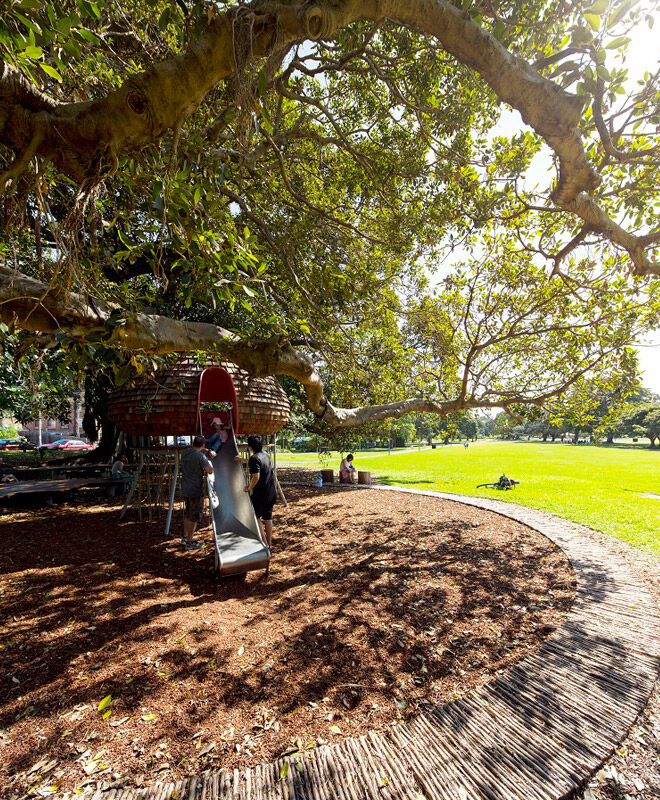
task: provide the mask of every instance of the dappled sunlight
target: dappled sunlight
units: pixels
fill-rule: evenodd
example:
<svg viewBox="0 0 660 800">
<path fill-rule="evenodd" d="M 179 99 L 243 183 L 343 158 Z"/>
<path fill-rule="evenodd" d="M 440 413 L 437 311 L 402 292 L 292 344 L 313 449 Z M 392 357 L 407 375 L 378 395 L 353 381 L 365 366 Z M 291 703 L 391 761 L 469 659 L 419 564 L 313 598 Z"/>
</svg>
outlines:
<svg viewBox="0 0 660 800">
<path fill-rule="evenodd" d="M 61 782 L 63 787 L 168 778 L 213 766 L 234 767 L 269 759 L 300 744 L 313 746 L 411 717 L 426 703 L 442 703 L 469 690 L 540 645 L 569 604 L 573 589 L 571 572 L 563 555 L 544 538 L 516 523 L 488 513 L 429 498 L 365 491 L 295 489 L 289 489 L 290 508 L 276 507 L 274 558 L 268 578 L 253 572 L 245 582 L 210 580 L 211 548 L 184 554 L 176 540 L 162 541 L 162 522 L 118 521 L 118 508 L 107 504 L 20 511 L 0 523 L 2 554 L 0 642 L 8 670 L 2 677 L 1 727 L 5 730 L 2 782 L 26 787 L 36 780 L 25 774 L 43 759 L 53 764 L 44 780 Z"/>
</svg>

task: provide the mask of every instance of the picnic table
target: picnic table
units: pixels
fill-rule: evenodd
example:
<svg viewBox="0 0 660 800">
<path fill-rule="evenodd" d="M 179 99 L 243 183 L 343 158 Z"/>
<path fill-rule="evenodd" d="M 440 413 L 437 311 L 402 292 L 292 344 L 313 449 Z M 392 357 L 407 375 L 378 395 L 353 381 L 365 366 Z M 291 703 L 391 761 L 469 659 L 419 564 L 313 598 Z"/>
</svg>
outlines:
<svg viewBox="0 0 660 800">
<path fill-rule="evenodd" d="M 92 477 L 88 478 L 75 478 L 48 480 L 19 481 L 12 483 L 0 484 L 0 501 L 17 497 L 44 496 L 48 504 L 52 503 L 55 496 L 65 496 L 73 494 L 77 490 L 84 487 L 98 487 L 107 488 L 109 494 L 113 494 L 118 487 L 127 485 L 131 478 L 122 478 L 116 479 L 101 477 Z"/>
</svg>

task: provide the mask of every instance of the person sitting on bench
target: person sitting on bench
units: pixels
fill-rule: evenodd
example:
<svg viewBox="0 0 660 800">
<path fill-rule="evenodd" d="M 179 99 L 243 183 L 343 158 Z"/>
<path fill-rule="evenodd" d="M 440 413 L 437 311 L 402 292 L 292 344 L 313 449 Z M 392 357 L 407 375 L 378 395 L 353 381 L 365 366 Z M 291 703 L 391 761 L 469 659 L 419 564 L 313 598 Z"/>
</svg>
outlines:
<svg viewBox="0 0 660 800">
<path fill-rule="evenodd" d="M 341 461 L 339 475 L 340 483 L 355 484 L 356 482 L 356 470 L 352 463 L 354 457 L 352 453 L 350 453 Z"/>
<path fill-rule="evenodd" d="M 117 458 L 113 463 L 111 469 L 111 480 L 118 480 L 122 478 L 128 478 L 132 477 L 132 474 L 124 471 L 124 462 Z"/>
</svg>

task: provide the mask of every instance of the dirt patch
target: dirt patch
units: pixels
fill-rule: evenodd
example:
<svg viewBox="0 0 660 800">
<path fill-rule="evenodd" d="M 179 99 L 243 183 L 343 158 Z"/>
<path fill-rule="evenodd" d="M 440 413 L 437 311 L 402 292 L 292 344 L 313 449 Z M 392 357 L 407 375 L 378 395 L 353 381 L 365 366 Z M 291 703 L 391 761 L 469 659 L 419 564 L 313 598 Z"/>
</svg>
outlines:
<svg viewBox="0 0 660 800">
<path fill-rule="evenodd" d="M 432 498 L 394 493 L 288 487 L 289 509 L 276 508 L 274 557 L 269 577 L 252 573 L 244 583 L 210 581 L 211 546 L 185 554 L 176 540 L 162 541 L 162 522 L 118 521 L 118 507 L 100 503 L 20 511 L 0 519 L 0 793 L 7 797 L 55 785 L 60 791 L 168 780 L 210 768 L 247 766 L 296 750 L 379 729 L 415 714 L 423 703 L 443 703 L 467 691 L 538 647 L 569 607 L 574 593 L 573 575 L 562 552 L 528 528 L 488 512 Z"/>
</svg>

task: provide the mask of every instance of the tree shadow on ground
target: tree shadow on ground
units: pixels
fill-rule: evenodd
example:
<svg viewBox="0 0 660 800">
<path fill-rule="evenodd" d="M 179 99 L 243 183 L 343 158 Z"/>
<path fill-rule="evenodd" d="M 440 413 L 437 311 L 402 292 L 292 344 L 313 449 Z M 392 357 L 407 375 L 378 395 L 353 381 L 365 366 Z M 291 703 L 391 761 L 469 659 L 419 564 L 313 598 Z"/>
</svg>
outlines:
<svg viewBox="0 0 660 800">
<path fill-rule="evenodd" d="M 408 479 L 386 475 L 380 475 L 380 473 L 376 479 L 377 483 L 388 485 L 432 485 L 433 481 L 426 479 Z"/>
<path fill-rule="evenodd" d="M 246 583 L 210 581 L 210 546 L 201 555 L 186 554 L 160 536 L 161 522 L 118 522 L 117 508 L 105 503 L 89 509 L 69 507 L 18 513 L 10 524 L 0 524 L 2 587 L 0 642 L 8 669 L 0 680 L 0 726 L 23 740 L 3 763 L 6 776 L 24 771 L 42 754 L 70 758 L 59 743 L 72 726 L 94 735 L 100 749 L 112 732 L 94 708 L 101 698 L 112 694 L 114 718 L 130 717 L 125 727 L 149 746 L 164 739 L 188 748 L 192 734 L 203 725 L 217 730 L 243 715 L 250 731 L 257 707 L 274 714 L 293 730 L 315 705 L 337 712 L 349 733 L 352 713 L 377 705 L 371 720 L 378 725 L 413 713 L 420 702 L 440 702 L 461 687 L 474 685 L 547 635 L 542 620 L 553 604 L 565 607 L 571 588 L 567 568 L 542 538 L 528 537 L 507 522 L 501 531 L 484 523 L 484 513 L 451 505 L 436 513 L 437 501 L 426 498 L 298 489 L 288 492 L 292 504 L 276 528 L 275 564 L 268 581 L 253 575 Z M 140 719 L 154 707 L 161 714 L 149 729 Z"/>
</svg>

